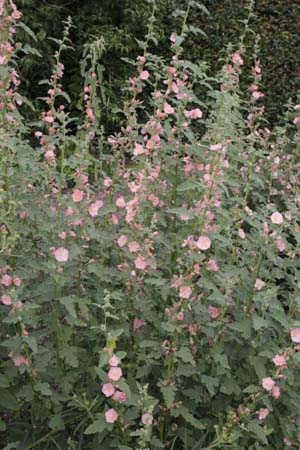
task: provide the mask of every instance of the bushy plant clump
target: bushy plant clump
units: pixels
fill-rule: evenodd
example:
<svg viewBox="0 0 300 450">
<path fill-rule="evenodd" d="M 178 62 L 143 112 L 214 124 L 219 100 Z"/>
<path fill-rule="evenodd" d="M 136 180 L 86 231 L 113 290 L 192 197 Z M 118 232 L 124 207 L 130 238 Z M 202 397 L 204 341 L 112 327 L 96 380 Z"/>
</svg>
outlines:
<svg viewBox="0 0 300 450">
<path fill-rule="evenodd" d="M 300 333 L 299 302 L 299 182 L 300 104 L 287 107 L 284 127 L 267 129 L 260 86 L 262 74 L 256 48 L 252 60 L 253 81 L 245 93 L 240 90 L 239 78 L 246 58 L 243 46 L 229 51 L 221 73 L 213 80 L 207 76 L 205 62 L 193 63 L 184 59 L 183 42 L 190 29 L 188 17 L 198 2 L 190 1 L 188 10 L 182 13 L 182 33 L 170 35 L 170 62 L 149 52 L 154 17 L 135 63 L 136 76 L 128 81 L 124 106 L 119 112 L 126 125 L 110 138 L 99 125 L 101 74 L 98 70 L 99 41 L 85 48 L 83 99 L 84 121 L 74 123 L 67 110 L 68 95 L 63 91 L 63 53 L 70 50 L 69 32 L 73 24 L 68 20 L 62 39 L 57 41 L 56 62 L 48 82 L 44 109 L 38 122 L 31 124 L 22 115 L 26 101 L 18 92 L 17 57 L 23 46 L 14 39 L 19 26 L 26 30 L 17 7 L 12 1 L 0 0 L 1 55 L 0 60 L 1 182 L 0 233 L 0 318 L 1 322 L 0 423 L 2 449 L 173 450 L 264 450 L 299 449 L 300 399 L 299 367 Z M 203 97 L 196 96 L 200 86 Z"/>
</svg>

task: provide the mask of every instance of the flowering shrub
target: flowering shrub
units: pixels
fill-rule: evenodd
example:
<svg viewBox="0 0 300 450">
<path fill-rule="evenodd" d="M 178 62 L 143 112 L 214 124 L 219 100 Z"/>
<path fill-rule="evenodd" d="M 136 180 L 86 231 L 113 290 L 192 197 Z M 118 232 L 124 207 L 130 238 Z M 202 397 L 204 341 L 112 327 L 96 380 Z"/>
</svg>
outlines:
<svg viewBox="0 0 300 450">
<path fill-rule="evenodd" d="M 124 125 L 118 134 L 107 138 L 98 124 L 100 87 L 97 70 L 97 46 L 90 46 L 85 57 L 84 116 L 74 131 L 67 109 L 68 96 L 63 90 L 63 52 L 70 47 L 68 22 L 57 52 L 45 102 L 39 122 L 29 124 L 21 115 L 25 101 L 18 92 L 17 56 L 30 50 L 13 41 L 17 28 L 22 26 L 20 12 L 12 1 L 0 0 L 1 66 L 1 253 L 0 257 L 1 325 L 0 424 L 4 449 L 117 449 L 121 450 L 192 449 L 266 449 L 299 448 L 299 348 L 300 338 L 299 298 L 299 180 L 300 106 L 288 107 L 285 128 L 267 129 L 263 115 L 260 66 L 256 51 L 253 58 L 253 81 L 246 93 L 241 91 L 239 80 L 246 56 L 242 47 L 230 52 L 215 89 L 203 63 L 192 63 L 183 59 L 182 42 L 190 28 L 184 13 L 182 33 L 170 35 L 171 59 L 168 63 L 150 53 L 148 45 L 154 40 L 151 27 L 136 62 L 136 76 L 130 79 L 123 111 Z M 96 158 L 89 150 L 95 144 L 99 154 Z"/>
</svg>

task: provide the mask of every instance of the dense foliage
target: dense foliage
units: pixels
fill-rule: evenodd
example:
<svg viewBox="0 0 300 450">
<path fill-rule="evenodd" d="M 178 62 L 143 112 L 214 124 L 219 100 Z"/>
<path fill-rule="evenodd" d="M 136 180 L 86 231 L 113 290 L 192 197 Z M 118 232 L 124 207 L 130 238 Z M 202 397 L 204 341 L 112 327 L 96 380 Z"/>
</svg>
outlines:
<svg viewBox="0 0 300 450">
<path fill-rule="evenodd" d="M 106 98 L 103 88 L 103 49 L 100 39 L 88 42 L 81 65 L 82 84 L 77 113 L 63 87 L 64 63 L 72 54 L 74 31 L 70 18 L 65 22 L 61 40 L 56 38 L 51 75 L 40 86 L 39 111 L 30 112 L 30 103 L 22 94 L 17 64 L 24 66 L 24 53 L 37 58 L 36 51 L 27 43 L 35 37 L 22 21 L 20 10 L 11 0 L 0 0 L 0 137 L 1 141 L 0 190 L 0 426 L 2 450 L 86 450 L 209 450 L 282 450 L 299 448 L 300 400 L 298 375 L 300 364 L 299 243 L 300 239 L 299 186 L 300 101 L 289 105 L 278 125 L 270 132 L 264 115 L 261 65 L 256 41 L 250 58 L 246 48 L 252 14 L 251 2 L 244 11 L 245 21 L 240 40 L 235 47 L 229 46 L 218 73 L 212 78 L 206 62 L 186 59 L 185 44 L 192 34 L 202 36 L 193 19 L 206 11 L 200 3 L 190 0 L 186 10 L 176 12 L 176 30 L 169 35 L 166 52 L 155 51 L 157 25 L 151 12 L 145 39 L 140 39 L 138 57 L 128 62 L 132 75 L 122 89 L 124 102 L 110 112 L 115 127 L 123 125 L 110 135 L 111 123 L 103 120 Z M 250 66 L 251 80 L 241 82 L 244 66 Z M 18 36 L 29 34 L 22 45 Z"/>
<path fill-rule="evenodd" d="M 106 94 L 105 111 L 102 120 L 107 125 L 116 119 L 111 112 L 118 103 L 121 87 L 131 73 L 130 67 L 119 58 L 124 57 L 134 57 L 138 50 L 137 42 L 146 32 L 148 19 L 151 14 L 152 1 L 143 0 L 24 0 L 18 0 L 22 9 L 24 22 L 35 31 L 38 41 L 36 46 L 44 57 L 40 58 L 29 56 L 22 58 L 22 70 L 23 92 L 35 99 L 40 91 L 38 81 L 48 78 L 55 44 L 46 38 L 61 35 L 64 21 L 70 14 L 76 27 L 72 33 L 73 51 L 64 56 L 65 69 L 64 85 L 70 94 L 75 109 L 80 91 L 81 82 L 79 68 L 79 63 L 83 54 L 84 44 L 94 38 L 102 39 L 103 49 L 101 59 L 104 70 L 103 88 Z M 255 33 L 260 35 L 261 58 L 264 77 L 262 84 L 265 95 L 266 116 L 274 124 L 280 117 L 289 98 L 294 98 L 298 91 L 300 66 L 299 58 L 300 44 L 298 25 L 300 18 L 300 5 L 298 0 L 255 0 L 255 16 L 252 20 L 251 27 Z M 219 56 L 225 56 L 227 46 L 230 42 L 236 46 L 243 29 L 243 22 L 247 16 L 245 2 L 238 0 L 204 0 L 200 2 L 209 10 L 210 16 L 204 15 L 202 10 L 195 11 L 193 17 L 193 25 L 202 29 L 204 34 L 199 35 L 191 34 L 185 44 L 185 56 L 192 61 L 205 60 L 210 68 L 209 74 L 213 75 L 221 68 Z M 156 32 L 160 55 L 168 54 L 166 39 L 174 29 L 181 29 L 175 13 L 176 9 L 185 9 L 186 0 L 157 0 Z M 255 37 L 249 33 L 246 40 L 246 46 L 250 55 Z M 249 69 L 243 72 L 249 79 Z"/>
</svg>

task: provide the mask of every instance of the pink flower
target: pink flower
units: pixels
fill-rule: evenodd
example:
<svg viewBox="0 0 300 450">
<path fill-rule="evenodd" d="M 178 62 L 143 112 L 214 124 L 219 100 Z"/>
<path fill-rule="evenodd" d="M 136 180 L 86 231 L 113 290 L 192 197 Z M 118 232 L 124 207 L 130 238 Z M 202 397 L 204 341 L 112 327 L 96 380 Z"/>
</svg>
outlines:
<svg viewBox="0 0 300 450">
<path fill-rule="evenodd" d="M 244 62 L 240 55 L 236 52 L 232 57 L 232 62 L 239 67 L 242 65 L 243 65 Z"/>
<path fill-rule="evenodd" d="M 4 294 L 4 295 L 1 296 L 1 301 L 4 305 L 8 305 L 7 306 L 12 304 L 12 301 L 10 297 L 9 296 Z"/>
<path fill-rule="evenodd" d="M 214 259 L 209 259 L 208 263 L 207 264 L 207 269 L 212 271 L 217 272 L 219 269 L 219 267 Z"/>
<path fill-rule="evenodd" d="M 17 9 L 15 9 L 12 14 L 12 17 L 16 20 L 20 19 L 22 15 Z"/>
<path fill-rule="evenodd" d="M 203 113 L 202 112 L 199 108 L 195 108 L 197 109 L 189 110 L 184 110 L 184 114 L 186 118 L 196 119 L 198 118 L 202 118 Z"/>
<path fill-rule="evenodd" d="M 124 403 L 126 400 L 126 393 L 121 391 L 115 391 L 115 393 L 113 395 L 113 400 L 117 401 L 115 402 Z"/>
<path fill-rule="evenodd" d="M 219 317 L 220 313 L 220 308 L 219 308 L 209 305 L 208 308 L 210 315 L 212 319 L 217 319 L 215 318 Z"/>
<path fill-rule="evenodd" d="M 61 232 L 59 235 L 59 237 L 63 240 L 65 240 L 67 236 L 66 232 Z"/>
<path fill-rule="evenodd" d="M 265 282 L 258 278 L 257 278 L 254 285 L 254 289 L 257 291 L 259 291 L 265 286 Z"/>
<path fill-rule="evenodd" d="M 111 367 L 111 368 L 108 373 L 108 376 L 110 380 L 114 381 L 118 381 L 122 376 L 122 369 L 118 367 Z"/>
<path fill-rule="evenodd" d="M 120 247 L 124 247 L 126 244 L 128 239 L 127 236 L 123 235 L 122 235 L 118 238 L 117 242 L 119 246 Z"/>
<path fill-rule="evenodd" d="M 139 251 L 140 247 L 138 243 L 135 241 L 131 241 L 133 242 L 128 243 L 128 248 L 130 252 L 134 253 L 138 251 Z"/>
<path fill-rule="evenodd" d="M 275 365 L 278 366 L 284 366 L 286 364 L 286 360 L 284 355 L 280 355 L 278 354 L 274 356 L 272 360 Z"/>
<path fill-rule="evenodd" d="M 117 356 L 113 355 L 109 360 L 109 365 L 113 367 L 117 367 L 119 365 L 120 361 L 120 360 Z"/>
<path fill-rule="evenodd" d="M 102 208 L 104 204 L 102 200 L 99 200 L 93 203 L 89 206 L 89 215 L 93 217 L 97 216 L 99 208 Z"/>
<path fill-rule="evenodd" d="M 210 150 L 213 151 L 218 151 L 222 149 L 222 144 L 220 143 L 216 143 L 218 144 L 214 144 L 210 146 Z"/>
<path fill-rule="evenodd" d="M 278 212 L 274 212 L 270 217 L 271 220 L 273 224 L 282 224 L 283 222 L 283 218 L 282 214 Z"/>
<path fill-rule="evenodd" d="M 145 325 L 145 321 L 140 319 L 135 318 L 133 324 L 133 330 L 136 331 L 140 328 Z"/>
<path fill-rule="evenodd" d="M 262 380 L 262 384 L 263 388 L 267 390 L 267 391 L 271 391 L 275 385 L 275 381 L 270 377 L 266 377 L 268 378 L 263 378 Z"/>
<path fill-rule="evenodd" d="M 238 231 L 238 235 L 241 239 L 245 239 L 246 235 L 245 237 L 245 231 L 244 233 L 243 229 L 239 229 Z"/>
<path fill-rule="evenodd" d="M 272 390 L 272 394 L 273 398 L 277 399 L 279 398 L 281 394 L 280 389 L 278 386 L 274 386 Z"/>
<path fill-rule="evenodd" d="M 286 247 L 285 243 L 284 243 L 283 239 L 279 238 L 275 241 L 277 247 L 280 252 L 281 252 L 285 251 Z"/>
<path fill-rule="evenodd" d="M 146 69 L 144 72 L 143 70 L 140 74 L 140 78 L 143 80 L 147 80 L 149 77 L 150 76 L 148 71 Z"/>
<path fill-rule="evenodd" d="M 184 318 L 184 313 L 183 312 L 179 312 L 176 317 L 177 317 L 177 320 L 182 321 Z"/>
<path fill-rule="evenodd" d="M 69 206 L 68 205 L 66 212 L 65 211 L 66 216 L 72 216 L 74 213 L 73 209 Z"/>
<path fill-rule="evenodd" d="M 263 420 L 268 416 L 270 412 L 268 408 L 261 408 L 259 411 L 259 420 Z"/>
<path fill-rule="evenodd" d="M 1 284 L 2 284 L 7 287 L 9 287 L 12 283 L 13 280 L 12 277 L 6 274 L 1 278 Z"/>
<path fill-rule="evenodd" d="M 103 385 L 102 389 L 102 393 L 107 397 L 111 397 L 115 391 L 115 390 L 114 386 L 110 383 L 107 383 Z"/>
<path fill-rule="evenodd" d="M 69 258 L 69 252 L 66 248 L 60 247 L 53 252 L 53 254 L 54 256 L 58 262 L 67 262 Z"/>
<path fill-rule="evenodd" d="M 152 414 L 146 413 L 144 415 L 143 413 L 141 420 L 143 424 L 143 425 L 147 426 L 151 426 L 153 422 L 153 418 Z"/>
<path fill-rule="evenodd" d="M 105 187 L 110 187 L 113 181 L 110 177 L 106 176 L 104 179 L 103 183 Z"/>
<path fill-rule="evenodd" d="M 290 333 L 291 339 L 292 341 L 296 343 L 300 343 L 300 329 L 292 329 Z"/>
<path fill-rule="evenodd" d="M 72 198 L 74 202 L 79 202 L 83 199 L 84 193 L 84 192 L 78 189 L 76 189 L 73 191 Z"/>
<path fill-rule="evenodd" d="M 23 364 L 24 365 L 26 365 L 28 367 L 30 364 L 29 360 L 23 356 L 22 355 L 14 358 L 13 359 L 13 360 L 15 367 L 18 367 Z"/>
<path fill-rule="evenodd" d="M 184 286 L 180 287 L 179 293 L 179 297 L 182 298 L 187 299 L 191 296 L 192 292 L 192 290 L 190 286 Z"/>
<path fill-rule="evenodd" d="M 105 412 L 105 418 L 107 423 L 111 423 L 113 424 L 118 418 L 118 414 L 115 410 L 115 409 L 112 408 Z"/>
<path fill-rule="evenodd" d="M 292 446 L 292 443 L 288 437 L 284 437 L 284 439 L 283 440 L 285 445 L 289 447 Z"/>
<path fill-rule="evenodd" d="M 173 107 L 167 102 L 165 102 L 164 105 L 164 112 L 167 114 L 174 114 L 174 110 L 175 111 Z"/>
<path fill-rule="evenodd" d="M 126 202 L 123 196 L 120 196 L 116 201 L 116 205 L 120 208 L 125 208 L 126 204 Z"/>
<path fill-rule="evenodd" d="M 210 238 L 209 238 L 205 236 L 200 236 L 198 240 L 197 242 L 196 240 L 196 246 L 201 250 L 206 250 L 210 248 L 211 246 L 211 242 Z"/>
<path fill-rule="evenodd" d="M 148 265 L 148 263 L 146 259 L 141 255 L 139 255 L 135 260 L 135 265 L 136 269 L 145 270 Z"/>
<path fill-rule="evenodd" d="M 134 154 L 134 156 L 136 156 L 147 153 L 147 151 L 141 144 L 135 143 Z"/>
</svg>

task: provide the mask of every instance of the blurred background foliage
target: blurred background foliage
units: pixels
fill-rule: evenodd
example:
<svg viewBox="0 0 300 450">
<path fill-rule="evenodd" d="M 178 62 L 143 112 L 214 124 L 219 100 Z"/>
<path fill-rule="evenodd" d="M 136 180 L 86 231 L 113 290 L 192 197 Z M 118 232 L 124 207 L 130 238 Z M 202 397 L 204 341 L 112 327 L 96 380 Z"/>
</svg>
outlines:
<svg viewBox="0 0 300 450">
<path fill-rule="evenodd" d="M 80 74 L 80 63 L 86 43 L 101 38 L 103 43 L 103 49 L 100 64 L 103 68 L 103 94 L 104 105 L 103 124 L 113 129 L 119 125 L 118 116 L 112 112 L 120 106 L 121 91 L 124 81 L 132 74 L 132 67 L 120 58 L 135 58 L 139 53 L 138 40 L 142 40 L 147 31 L 148 20 L 151 15 L 153 6 L 151 0 L 19 0 L 18 4 L 23 14 L 23 22 L 33 30 L 37 37 L 37 41 L 34 45 L 43 56 L 23 55 L 20 67 L 24 93 L 31 99 L 45 95 L 45 87 L 38 84 L 40 80 L 48 78 L 51 71 L 51 60 L 57 45 L 47 37 L 61 38 L 63 28 L 63 22 L 70 15 L 75 26 L 71 34 L 74 49 L 65 53 L 63 59 L 65 65 L 64 88 L 70 94 L 72 101 L 72 111 L 76 111 L 78 107 L 78 99 L 82 90 L 83 79 Z M 295 99 L 299 91 L 300 71 L 300 36 L 298 28 L 300 21 L 300 0 L 255 0 L 255 16 L 250 25 L 254 33 L 248 34 L 245 45 L 248 50 L 249 61 L 246 67 L 251 67 L 251 56 L 256 33 L 260 35 L 260 48 L 259 55 L 263 70 L 263 80 L 262 89 L 265 94 L 264 102 L 268 119 L 273 124 L 283 112 L 285 103 L 291 98 Z M 244 27 L 243 22 L 246 18 L 248 0 L 195 0 L 206 7 L 211 15 L 207 15 L 197 7 L 190 17 L 190 24 L 203 30 L 203 34 L 191 34 L 186 43 L 186 58 L 195 61 L 204 60 L 208 63 L 210 74 L 214 75 L 221 66 L 228 44 L 237 45 Z M 157 53 L 164 56 L 168 54 L 169 44 L 169 37 L 172 31 L 180 29 L 180 18 L 173 14 L 178 9 L 184 9 L 187 0 L 157 0 L 156 20 L 155 24 L 158 41 Z M 19 38 L 29 39 L 24 36 Z"/>
</svg>

